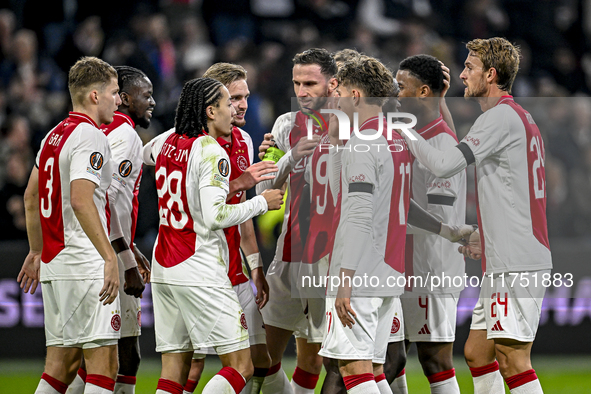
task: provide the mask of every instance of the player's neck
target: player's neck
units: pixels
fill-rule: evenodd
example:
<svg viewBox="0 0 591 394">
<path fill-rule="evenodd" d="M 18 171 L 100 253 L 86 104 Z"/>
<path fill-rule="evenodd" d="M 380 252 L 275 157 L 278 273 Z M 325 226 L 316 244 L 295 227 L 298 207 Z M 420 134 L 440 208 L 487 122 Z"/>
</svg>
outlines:
<svg viewBox="0 0 591 394">
<path fill-rule="evenodd" d="M 81 113 L 91 118 L 95 123 L 95 124 L 99 125 L 103 122 L 101 122 L 100 123 L 98 110 L 88 109 L 87 107 L 80 105 L 73 105 L 73 107 L 72 111 L 74 112 Z"/>
<path fill-rule="evenodd" d="M 478 101 L 481 107 L 481 110 L 484 112 L 496 106 L 501 97 L 509 95 L 509 92 L 499 89 L 496 85 L 492 85 L 488 92 L 486 96 L 480 97 Z"/>
<path fill-rule="evenodd" d="M 441 115 L 438 106 L 435 108 L 426 108 L 422 109 L 417 112 L 417 123 L 415 127 L 416 130 L 419 130 L 423 128 L 427 125 L 436 120 Z"/>
<path fill-rule="evenodd" d="M 369 119 L 379 116 L 379 113 L 382 112 L 382 107 L 374 105 L 363 105 L 365 106 L 360 106 L 355 109 L 358 114 L 358 125 L 362 125 Z"/>
</svg>

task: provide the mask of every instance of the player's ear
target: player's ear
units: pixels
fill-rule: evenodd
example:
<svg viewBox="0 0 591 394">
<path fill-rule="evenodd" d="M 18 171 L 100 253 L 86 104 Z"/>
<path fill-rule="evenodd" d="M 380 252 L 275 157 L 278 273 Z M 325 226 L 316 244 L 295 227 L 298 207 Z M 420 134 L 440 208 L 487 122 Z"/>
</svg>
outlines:
<svg viewBox="0 0 591 394">
<path fill-rule="evenodd" d="M 93 89 L 93 90 L 90 91 L 89 96 L 90 99 L 93 104 L 98 105 L 99 103 L 99 93 L 98 91 Z"/>
<path fill-rule="evenodd" d="M 423 99 L 430 96 L 431 90 L 428 85 L 424 84 L 425 85 L 420 86 L 418 92 L 419 90 L 419 96 L 422 100 Z"/>
<path fill-rule="evenodd" d="M 211 105 L 206 108 L 206 115 L 210 120 L 214 120 L 215 118 L 215 109 L 213 105 Z"/>
<path fill-rule="evenodd" d="M 490 83 L 494 82 L 493 81 L 497 76 L 497 71 L 495 68 L 491 67 L 492 68 L 489 68 L 487 75 L 487 81 Z"/>
<path fill-rule="evenodd" d="M 127 92 L 119 92 L 120 97 L 123 105 L 128 106 L 130 105 L 130 98 Z"/>
<path fill-rule="evenodd" d="M 336 78 L 332 77 L 334 78 L 330 78 L 328 82 L 328 97 L 332 97 L 338 86 L 338 82 Z"/>
</svg>

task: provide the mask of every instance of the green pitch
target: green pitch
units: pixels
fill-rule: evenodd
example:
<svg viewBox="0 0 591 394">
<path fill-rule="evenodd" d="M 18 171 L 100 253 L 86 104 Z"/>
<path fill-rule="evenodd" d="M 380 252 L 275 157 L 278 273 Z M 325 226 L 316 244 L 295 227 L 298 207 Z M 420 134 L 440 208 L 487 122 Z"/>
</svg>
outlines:
<svg viewBox="0 0 591 394">
<path fill-rule="evenodd" d="M 588 393 L 591 386 L 591 356 L 534 356 L 533 363 L 545 393 L 562 394 L 578 394 Z M 43 360 L 10 360 L 2 359 L 0 363 L 0 394 L 30 394 L 34 393 L 43 369 Z M 147 359 L 142 361 L 138 376 L 136 390 L 136 394 L 151 394 L 155 393 L 160 371 L 160 361 L 156 359 Z M 429 385 L 420 368 L 415 355 L 410 354 L 406 369 L 409 394 L 429 394 Z M 473 393 L 472 380 L 468 369 L 461 358 L 456 358 L 455 364 L 459 385 L 462 393 Z M 221 367 L 219 361 L 214 357 L 207 357 L 205 369 L 200 384 L 195 392 L 200 393 L 206 383 Z M 295 359 L 287 359 L 282 364 L 290 377 L 295 367 Z M 323 371 L 316 393 L 319 393 L 324 372 Z"/>
</svg>

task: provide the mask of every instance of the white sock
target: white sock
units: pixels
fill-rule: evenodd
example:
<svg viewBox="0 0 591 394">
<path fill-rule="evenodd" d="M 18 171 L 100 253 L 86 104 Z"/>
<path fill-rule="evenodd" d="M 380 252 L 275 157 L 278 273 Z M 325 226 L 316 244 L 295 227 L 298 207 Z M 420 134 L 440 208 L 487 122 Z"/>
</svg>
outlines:
<svg viewBox="0 0 591 394">
<path fill-rule="evenodd" d="M 114 394 L 135 394 L 135 385 L 131 384 L 116 382 L 114 392 Z"/>
<path fill-rule="evenodd" d="M 259 394 L 261 391 L 262 386 L 265 379 L 265 377 L 263 376 L 253 376 L 247 383 L 245 387 L 242 391 L 241 394 Z"/>
<path fill-rule="evenodd" d="M 355 386 L 350 389 L 346 390 L 348 394 L 381 394 L 380 390 L 375 381 L 367 381 L 358 385 Z"/>
<path fill-rule="evenodd" d="M 539 380 L 537 379 L 532 381 L 531 381 L 520 386 L 514 388 L 510 390 L 510 394 L 543 394 L 543 391 Z"/>
<path fill-rule="evenodd" d="M 35 392 L 35 394 L 61 394 L 57 390 L 52 387 L 46 380 L 42 379 L 41 379 L 37 388 Z"/>
<path fill-rule="evenodd" d="M 386 379 L 383 379 L 378 382 L 376 382 L 377 388 L 378 386 L 379 392 L 381 394 L 393 394 L 393 393 Z"/>
<path fill-rule="evenodd" d="M 290 382 L 282 368 L 280 368 L 275 374 L 267 376 L 264 380 L 262 387 L 262 394 L 294 394 L 292 387 L 291 388 Z"/>
<path fill-rule="evenodd" d="M 436 382 L 430 384 L 431 394 L 460 394 L 460 390 L 455 375 L 447 380 Z"/>
<path fill-rule="evenodd" d="M 74 380 L 69 386 L 67 392 L 66 390 L 66 394 L 83 394 L 85 387 L 85 383 L 84 381 L 79 374 L 76 374 L 76 376 Z"/>
<path fill-rule="evenodd" d="M 491 394 L 504 393 L 505 388 L 504 385 L 504 381 L 501 375 L 499 369 L 495 371 L 478 377 L 473 377 L 474 389 L 474 394 Z"/>
<path fill-rule="evenodd" d="M 239 394 L 234 389 L 228 380 L 222 376 L 217 374 L 207 383 L 202 392 L 204 394 Z"/>
<path fill-rule="evenodd" d="M 85 389 L 84 394 L 111 394 L 114 392 L 112 391 L 95 385 L 91 383 L 87 383 L 85 387 Z"/>
<path fill-rule="evenodd" d="M 408 394 L 407 383 L 406 378 L 406 374 L 402 374 L 402 375 L 395 378 L 392 382 L 390 386 L 390 390 L 391 389 L 393 394 Z"/>
<path fill-rule="evenodd" d="M 294 394 L 314 394 L 315 389 L 308 389 L 303 387 L 299 385 L 292 379 L 290 383 L 292 389 Z"/>
</svg>

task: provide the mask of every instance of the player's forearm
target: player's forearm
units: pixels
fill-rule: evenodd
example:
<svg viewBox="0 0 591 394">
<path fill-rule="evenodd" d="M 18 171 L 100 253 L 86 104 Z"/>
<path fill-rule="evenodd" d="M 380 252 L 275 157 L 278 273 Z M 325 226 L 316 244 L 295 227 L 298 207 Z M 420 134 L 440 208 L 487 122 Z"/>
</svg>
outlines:
<svg viewBox="0 0 591 394">
<path fill-rule="evenodd" d="M 404 132 L 403 135 L 412 153 L 417 159 L 422 164 L 430 170 L 436 177 L 443 178 L 449 178 L 458 173 L 467 167 L 467 163 L 461 151 L 455 147 L 443 151 L 433 148 L 426 140 L 412 129 L 410 130 L 417 139 L 412 141 Z"/>
<path fill-rule="evenodd" d="M 334 205 L 336 206 L 338 195 L 340 191 L 341 181 L 342 155 L 342 150 L 338 151 L 336 147 L 330 150 L 327 165 L 328 174 L 329 178 L 329 184 L 333 200 Z"/>
<path fill-rule="evenodd" d="M 42 252 L 43 242 L 39 208 L 38 179 L 38 171 L 35 166 L 32 171 L 24 196 L 25 215 L 26 223 L 27 235 L 29 242 L 30 250 L 34 252 Z"/>
<path fill-rule="evenodd" d="M 371 233 L 372 229 L 373 207 L 372 195 L 368 193 L 359 193 L 348 197 L 351 202 L 349 212 L 343 212 L 343 217 L 347 217 L 344 227 L 343 232 L 345 240 L 343 254 L 343 259 L 341 265 L 342 269 L 357 271 L 360 262 L 364 259 L 366 247 L 370 247 L 373 243 Z"/>
<path fill-rule="evenodd" d="M 441 227 L 441 221 L 437 217 L 433 215 L 429 212 L 421 207 L 411 198 L 409 209 L 407 223 L 412 226 L 426 231 L 430 233 L 439 234 Z"/>
<path fill-rule="evenodd" d="M 249 200 L 239 204 L 226 204 L 226 194 L 223 189 L 213 186 L 206 186 L 200 190 L 200 199 L 203 215 L 204 222 L 207 228 L 213 231 L 241 224 L 247 220 L 266 212 L 268 207 L 266 200 L 263 196 L 257 196 Z"/>
<path fill-rule="evenodd" d="M 241 240 L 240 245 L 246 257 L 259 252 L 256 236 L 252 219 L 249 219 L 240 225 L 241 235 Z"/>
<path fill-rule="evenodd" d="M 269 176 L 275 175 L 275 178 L 273 179 L 263 181 L 257 184 L 256 189 L 257 194 L 261 194 L 264 190 L 271 189 L 281 189 L 288 177 L 290 172 L 292 171 L 296 164 L 297 164 L 293 158 L 291 149 L 277 162 L 278 172 L 274 174 L 272 172 Z"/>
<path fill-rule="evenodd" d="M 76 217 L 85 233 L 93 244 L 101 256 L 105 261 L 110 260 L 115 260 L 116 256 L 103 227 L 96 207 L 92 199 L 87 203 L 78 203 L 76 207 L 72 206 Z"/>
<path fill-rule="evenodd" d="M 451 113 L 446 103 L 445 98 L 442 97 L 439 102 L 440 112 L 442 115 L 443 120 L 444 120 L 452 131 L 457 134 Z"/>
</svg>

